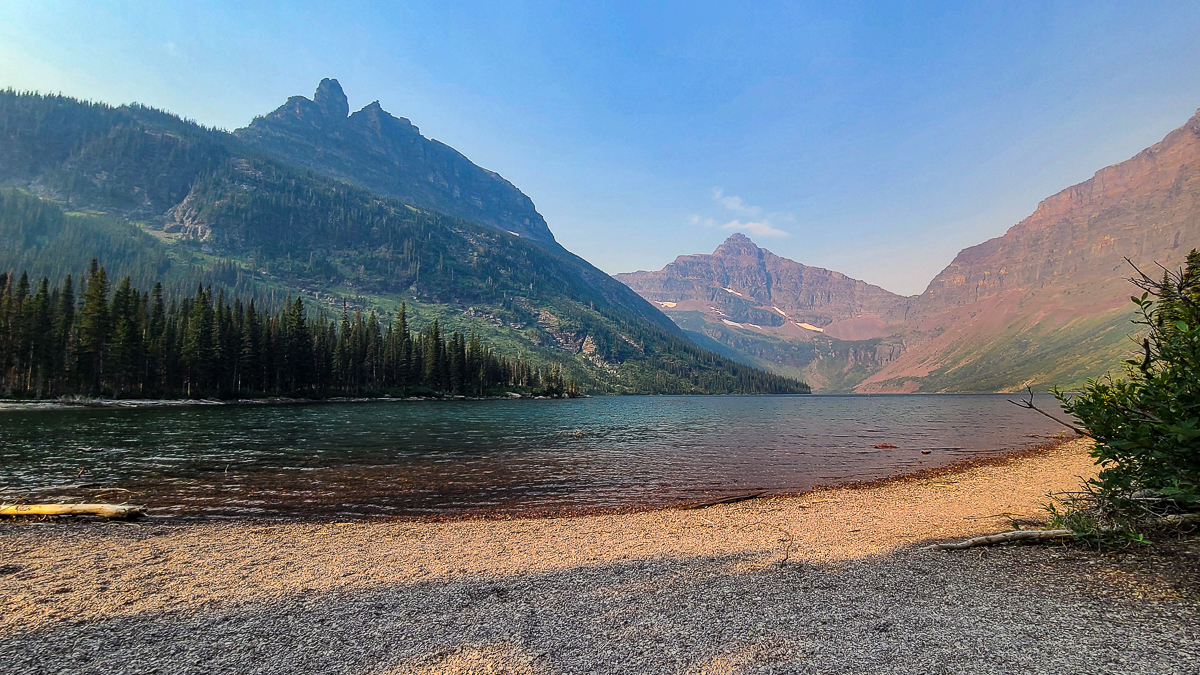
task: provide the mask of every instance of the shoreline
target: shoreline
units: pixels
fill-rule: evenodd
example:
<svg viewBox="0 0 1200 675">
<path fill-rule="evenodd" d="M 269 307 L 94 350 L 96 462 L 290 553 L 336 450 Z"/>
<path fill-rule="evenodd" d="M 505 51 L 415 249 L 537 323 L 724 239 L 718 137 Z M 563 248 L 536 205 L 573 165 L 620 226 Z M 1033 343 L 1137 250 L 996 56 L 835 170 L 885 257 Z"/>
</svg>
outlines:
<svg viewBox="0 0 1200 675">
<path fill-rule="evenodd" d="M 511 393 L 498 396 L 435 395 L 427 396 L 384 396 L 312 398 L 274 397 L 223 399 L 200 398 L 168 399 L 122 399 L 79 397 L 63 397 L 52 399 L 0 399 L 0 411 L 157 408 L 207 406 L 293 405 L 339 403 L 451 401 L 559 400 L 589 399 L 599 396 L 622 396 L 771 397 L 779 396 L 816 398 L 829 397 L 858 397 L 865 398 L 943 396 L 998 396 L 1011 394 L 1008 392 L 957 392 L 863 393 L 749 394 L 583 394 L 553 396 Z"/>
<path fill-rule="evenodd" d="M 1086 672 L 1100 664 L 1176 664 L 1179 673 L 1200 665 L 1200 641 L 1191 628 L 1200 612 L 1200 588 L 1076 545 L 1008 546 L 967 553 L 922 550 L 922 544 L 1007 529 L 1006 522 L 1033 515 L 1047 492 L 1069 488 L 1093 468 L 1086 441 L 1076 439 L 977 464 L 786 497 L 776 496 L 694 510 L 672 509 L 613 515 L 444 522 L 249 522 L 177 524 L 86 522 L 0 524 L 0 594 L 7 602 L 0 619 L 0 660 L 24 671 L 123 672 L 248 672 L 264 667 L 290 671 L 420 673 L 514 672 L 537 673 L 942 672 L 1034 672 L 1047 665 L 1036 651 L 1047 631 L 1055 636 L 1055 671 Z"/>
<path fill-rule="evenodd" d="M 802 491 L 764 492 L 744 501 L 805 498 L 821 493 L 845 490 L 852 491 L 877 489 L 889 486 L 955 476 L 979 468 L 1003 466 L 1013 462 L 1045 456 L 1059 450 L 1069 443 L 1080 441 L 1083 437 L 1071 436 L 1056 439 L 1030 447 L 1003 451 L 999 454 L 959 460 L 943 466 L 927 468 L 874 479 L 818 485 Z M 696 507 L 697 501 L 674 504 L 610 507 L 549 509 L 499 513 L 484 512 L 425 516 L 383 516 L 366 518 L 348 522 L 415 523 L 450 523 L 476 521 L 504 521 L 584 518 L 686 510 Z M 336 522 L 332 519 L 310 519 L 298 516 L 295 522 Z M 256 522 L 292 522 L 288 519 L 272 520 L 264 519 Z"/>
<path fill-rule="evenodd" d="M 283 397 L 272 397 L 241 399 L 137 399 L 77 398 L 33 400 L 29 399 L 16 400 L 0 399 L 0 411 L 63 410 L 86 409 L 126 409 L 224 406 L 291 405 L 385 402 L 477 401 L 538 400 L 567 400 L 593 398 L 589 395 L 553 396 L 518 394 L 514 391 L 512 395 L 476 397 L 462 395 L 422 396 L 335 397 L 315 399 Z"/>
<path fill-rule="evenodd" d="M 874 479 L 822 485 L 796 492 L 761 493 L 747 499 L 726 503 L 691 502 L 610 507 L 550 508 L 511 512 L 473 512 L 438 515 L 398 516 L 381 515 L 356 518 L 310 515 L 273 517 L 241 516 L 152 518 L 129 521 L 112 521 L 84 516 L 40 517 L 0 517 L 0 529 L 25 525 L 83 527 L 106 525 L 180 529 L 216 527 L 246 528 L 263 527 L 313 527 L 460 526 L 582 521 L 609 518 L 651 518 L 693 514 L 701 518 L 712 510 L 733 509 L 753 509 L 761 505 L 831 501 L 823 497 L 864 495 L 868 497 L 914 489 L 932 484 L 942 486 L 985 475 L 990 476 L 989 470 L 1026 469 L 1040 460 L 1072 455 L 1081 475 L 1095 475 L 1096 469 L 1087 452 L 1090 442 L 1086 437 L 1074 436 L 1056 439 L 1027 448 L 1011 450 L 998 455 L 963 459 L 944 466 L 927 468 Z"/>
</svg>

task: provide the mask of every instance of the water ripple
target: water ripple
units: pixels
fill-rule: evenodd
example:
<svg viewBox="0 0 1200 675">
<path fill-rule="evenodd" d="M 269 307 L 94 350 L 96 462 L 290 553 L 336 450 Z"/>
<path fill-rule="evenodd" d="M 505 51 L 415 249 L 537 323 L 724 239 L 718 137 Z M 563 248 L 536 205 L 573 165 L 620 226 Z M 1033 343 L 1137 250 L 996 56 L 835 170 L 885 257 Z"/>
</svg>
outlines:
<svg viewBox="0 0 1200 675">
<path fill-rule="evenodd" d="M 91 484 L 130 489 L 162 510 L 178 512 L 184 480 L 191 497 L 183 512 L 244 516 L 251 501 L 233 502 L 231 492 L 252 495 L 254 513 L 341 512 L 419 514 L 504 509 L 609 507 L 663 503 L 710 494 L 753 490 L 800 491 L 818 484 L 872 479 L 1035 444 L 1060 430 L 1050 421 L 1008 404 L 1005 396 L 979 395 L 708 397 L 611 397 L 569 401 L 387 402 L 229 407 L 0 410 L 0 482 L 7 494 Z M 892 450 L 874 449 L 880 442 L 900 446 Z"/>
</svg>

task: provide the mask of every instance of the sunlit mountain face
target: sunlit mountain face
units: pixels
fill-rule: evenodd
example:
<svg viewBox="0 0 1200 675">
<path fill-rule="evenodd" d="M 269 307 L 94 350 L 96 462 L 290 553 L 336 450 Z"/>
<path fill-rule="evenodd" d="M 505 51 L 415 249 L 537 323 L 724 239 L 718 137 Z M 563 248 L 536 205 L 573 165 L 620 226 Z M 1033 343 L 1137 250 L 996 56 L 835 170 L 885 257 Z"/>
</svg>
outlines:
<svg viewBox="0 0 1200 675">
<path fill-rule="evenodd" d="M 1094 177 L 1045 199 L 1034 212 L 1000 237 L 963 250 L 917 297 L 902 297 L 843 275 L 784 259 L 754 245 L 744 235 L 734 235 L 710 255 L 683 255 L 660 271 L 617 275 L 620 280 L 654 303 L 698 339 L 706 338 L 763 367 L 807 379 L 817 390 L 872 392 L 935 391 L 1003 391 L 1031 387 L 1074 386 L 1110 371 L 1130 350 L 1132 287 L 1127 280 L 1138 268 L 1156 273 L 1181 266 L 1190 250 L 1200 244 L 1200 118 L 1200 114 L 1130 160 L 1099 170 Z"/>
</svg>

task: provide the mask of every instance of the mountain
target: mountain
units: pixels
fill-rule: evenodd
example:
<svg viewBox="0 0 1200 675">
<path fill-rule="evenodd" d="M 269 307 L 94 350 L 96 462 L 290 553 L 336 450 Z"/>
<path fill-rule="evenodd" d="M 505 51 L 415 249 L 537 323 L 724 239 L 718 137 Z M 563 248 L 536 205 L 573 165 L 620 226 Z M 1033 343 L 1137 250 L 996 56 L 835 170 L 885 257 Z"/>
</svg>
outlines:
<svg viewBox="0 0 1200 675">
<path fill-rule="evenodd" d="M 85 271 L 92 256 L 103 255 L 111 277 L 132 275 L 140 287 L 159 279 L 181 296 L 203 282 L 276 306 L 289 296 L 305 295 L 318 311 L 337 316 L 344 307 L 372 309 L 389 317 L 404 301 L 415 325 L 439 320 L 444 328 L 475 332 L 505 354 L 520 354 L 534 366 L 558 365 L 586 391 L 602 393 L 804 392 L 804 383 L 769 374 L 697 347 L 667 318 L 631 290 L 557 244 L 527 196 L 495 174 L 480 168 L 447 146 L 423 138 L 406 122 L 370 106 L 351 117 L 338 83 L 326 79 L 312 100 L 295 97 L 275 112 L 232 134 L 197 125 L 160 110 L 134 105 L 116 107 L 64 97 L 0 91 L 0 186 L 7 186 L 0 218 L 0 266 L 54 277 Z"/>
<path fill-rule="evenodd" d="M 617 276 L 648 299 L 658 303 L 683 328 L 701 333 L 725 346 L 729 355 L 808 380 L 820 390 L 872 392 L 939 391 L 1009 391 L 1023 388 L 1074 387 L 1113 370 L 1133 347 L 1129 277 L 1135 272 L 1125 258 L 1152 274 L 1181 266 L 1189 251 L 1200 244 L 1200 115 L 1199 111 L 1188 122 L 1130 160 L 1099 170 L 1092 178 L 1045 199 L 1034 212 L 1001 236 L 964 250 L 916 298 L 902 298 L 834 273 L 806 267 L 760 250 L 743 237 L 731 238 L 711 256 L 683 256 L 662 270 Z M 813 327 L 825 329 L 820 335 L 792 330 L 785 320 L 797 321 L 808 316 Z M 788 269 L 801 282 L 780 286 L 780 269 Z M 748 321 L 774 311 L 781 316 L 775 323 Z M 730 293 L 743 303 L 730 303 Z"/>
<path fill-rule="evenodd" d="M 454 149 L 438 141 L 426 139 L 408 119 L 394 116 L 383 110 L 377 100 L 351 115 L 343 89 L 336 79 L 322 79 L 312 99 L 295 96 L 271 113 L 234 132 L 238 138 L 264 153 L 341 178 L 410 204 L 540 241 L 555 241 L 543 217 L 536 210 L 532 200 L 497 173 L 480 168 Z"/>
<path fill-rule="evenodd" d="M 801 264 L 760 248 L 742 233 L 734 233 L 711 254 L 682 255 L 661 270 L 619 274 L 614 277 L 657 305 L 695 340 L 728 355 L 780 373 L 804 379 L 821 390 L 844 390 L 854 385 L 883 362 L 898 355 L 897 346 L 885 339 L 901 327 L 914 300 L 834 271 Z"/>
<path fill-rule="evenodd" d="M 1101 376 L 1128 354 L 1133 345 L 1126 338 L 1132 331 L 1129 297 L 1135 289 L 1125 280 L 1135 272 L 1125 257 L 1150 274 L 1160 274 L 1159 264 L 1173 269 L 1182 265 L 1189 251 L 1200 244 L 1200 111 L 1160 142 L 1124 162 L 1099 170 L 1092 178 L 1043 200 L 1031 215 L 1012 227 L 1002 236 L 963 250 L 920 296 L 905 331 L 909 345 L 906 353 L 859 384 L 859 391 L 998 389 L 1079 385 L 1088 377 Z"/>
<path fill-rule="evenodd" d="M 807 266 L 776 255 L 759 247 L 743 234 L 735 233 L 712 253 L 681 256 L 660 271 L 642 271 L 614 276 L 647 299 L 675 312 L 698 311 L 717 321 L 729 324 L 744 323 L 757 327 L 780 328 L 783 333 L 803 335 L 807 332 L 822 332 L 837 338 L 860 339 L 886 334 L 888 327 L 904 321 L 910 300 L 869 284 L 826 269 Z"/>
</svg>

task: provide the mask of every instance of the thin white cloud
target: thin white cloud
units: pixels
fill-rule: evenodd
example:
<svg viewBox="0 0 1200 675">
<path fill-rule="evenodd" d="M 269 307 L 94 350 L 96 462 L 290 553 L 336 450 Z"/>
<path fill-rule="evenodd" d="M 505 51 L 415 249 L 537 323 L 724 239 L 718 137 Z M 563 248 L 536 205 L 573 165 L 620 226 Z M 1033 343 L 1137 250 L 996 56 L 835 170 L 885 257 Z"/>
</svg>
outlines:
<svg viewBox="0 0 1200 675">
<path fill-rule="evenodd" d="M 168 42 L 162 45 L 164 49 L 168 55 L 174 58 L 182 58 L 183 54 L 182 53 L 174 42 Z"/>
<path fill-rule="evenodd" d="M 697 214 L 691 215 L 690 221 L 693 226 L 745 232 L 760 237 L 789 237 L 789 233 L 774 224 L 779 221 L 794 223 L 795 219 L 792 214 L 784 213 L 763 214 L 763 208 L 748 204 L 739 196 L 726 194 L 721 187 L 712 188 L 712 199 L 726 210 L 740 217 L 722 224 L 719 220 Z"/>
<path fill-rule="evenodd" d="M 771 223 L 766 220 L 748 222 L 744 223 L 736 219 L 721 226 L 722 230 L 730 230 L 743 231 L 761 237 L 786 237 L 790 236 L 788 232 L 774 227 Z"/>
<path fill-rule="evenodd" d="M 713 199 L 730 211 L 739 215 L 751 217 L 759 215 L 762 211 L 760 207 L 747 204 L 740 196 L 734 195 L 726 195 L 722 188 L 713 188 Z"/>
</svg>

